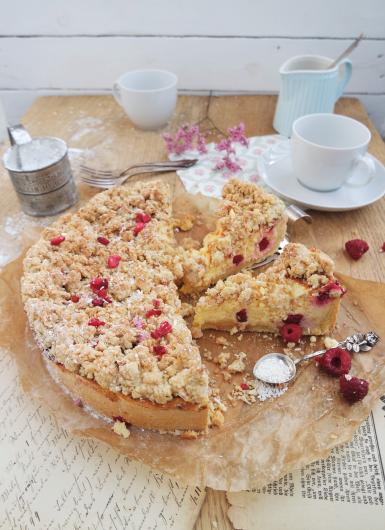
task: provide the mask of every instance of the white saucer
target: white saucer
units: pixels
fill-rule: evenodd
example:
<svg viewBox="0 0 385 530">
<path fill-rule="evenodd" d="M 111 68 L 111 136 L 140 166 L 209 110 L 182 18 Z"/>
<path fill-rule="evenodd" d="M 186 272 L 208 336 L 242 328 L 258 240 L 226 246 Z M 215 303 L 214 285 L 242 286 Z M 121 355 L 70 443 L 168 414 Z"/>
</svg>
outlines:
<svg viewBox="0 0 385 530">
<path fill-rule="evenodd" d="M 370 182 L 364 186 L 359 187 L 343 186 L 337 190 L 328 192 L 322 192 L 310 190 L 299 183 L 294 174 L 290 154 L 287 153 L 282 156 L 274 159 L 274 157 L 269 160 L 261 156 L 259 167 L 260 176 L 264 179 L 266 185 L 283 198 L 294 202 L 302 206 L 316 210 L 327 211 L 347 211 L 363 207 L 373 203 L 381 198 L 385 193 L 385 167 L 374 157 L 370 155 L 376 166 L 376 171 Z"/>
</svg>

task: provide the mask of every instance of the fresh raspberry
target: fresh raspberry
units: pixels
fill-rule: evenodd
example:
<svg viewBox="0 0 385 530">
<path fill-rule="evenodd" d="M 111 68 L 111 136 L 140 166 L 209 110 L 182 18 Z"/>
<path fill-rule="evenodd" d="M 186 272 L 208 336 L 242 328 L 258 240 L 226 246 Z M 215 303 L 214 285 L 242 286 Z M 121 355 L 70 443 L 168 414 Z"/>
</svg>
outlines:
<svg viewBox="0 0 385 530">
<path fill-rule="evenodd" d="M 137 222 L 133 230 L 135 236 L 137 236 L 145 227 L 145 223 L 141 222 Z"/>
<path fill-rule="evenodd" d="M 103 298 L 95 297 L 96 298 L 92 299 L 92 304 L 93 306 L 97 306 L 102 307 L 104 304 L 104 300 Z"/>
<path fill-rule="evenodd" d="M 91 280 L 90 285 L 91 290 L 96 294 L 100 295 L 100 290 L 103 289 L 107 289 L 109 284 L 108 279 L 100 277 L 98 277 Z"/>
<path fill-rule="evenodd" d="M 300 324 L 303 318 L 303 315 L 301 314 L 288 314 L 287 318 L 284 320 L 282 321 L 286 324 Z"/>
<path fill-rule="evenodd" d="M 171 324 L 167 321 L 163 321 L 159 326 L 158 328 L 151 332 L 151 337 L 155 339 L 158 339 L 163 337 L 172 332 L 172 328 Z"/>
<path fill-rule="evenodd" d="M 300 325 L 295 323 L 288 323 L 281 327 L 279 331 L 280 331 L 281 336 L 285 342 L 293 342 L 295 343 L 299 341 L 302 335 L 302 329 Z"/>
<path fill-rule="evenodd" d="M 368 381 L 356 377 L 352 377 L 347 375 L 342 375 L 339 380 L 340 384 L 340 390 L 345 399 L 351 403 L 357 402 L 363 399 L 367 395 L 369 387 Z"/>
<path fill-rule="evenodd" d="M 50 240 L 50 244 L 53 246 L 57 246 L 61 245 L 61 243 L 65 241 L 65 237 L 61 235 L 55 237 Z"/>
<path fill-rule="evenodd" d="M 152 302 L 152 303 L 154 307 L 154 308 L 159 309 L 161 302 L 162 301 L 158 299 L 154 299 Z"/>
<path fill-rule="evenodd" d="M 235 255 L 233 258 L 233 264 L 238 265 L 244 260 L 244 259 L 243 255 Z"/>
<path fill-rule="evenodd" d="M 241 382 L 240 387 L 243 390 L 247 390 L 249 389 L 249 385 L 246 383 L 242 383 Z"/>
<path fill-rule="evenodd" d="M 145 317 L 147 318 L 151 318 L 153 316 L 160 316 L 162 312 L 160 309 L 150 309 L 150 310 L 146 312 Z"/>
<path fill-rule="evenodd" d="M 136 219 L 135 217 L 136 223 L 142 223 L 146 224 L 152 220 L 150 219 L 152 219 L 150 215 L 146 213 L 140 213 L 140 212 L 136 214 Z"/>
<path fill-rule="evenodd" d="M 97 318 L 92 318 L 88 321 L 88 325 L 96 327 L 104 326 L 105 324 L 105 322 L 100 320 Z"/>
<path fill-rule="evenodd" d="M 266 237 L 264 237 L 259 243 L 259 249 L 261 252 L 265 250 L 268 247 L 269 243 L 269 239 Z"/>
<path fill-rule="evenodd" d="M 100 237 L 97 237 L 97 241 L 103 245 L 107 246 L 110 242 L 108 239 L 102 236 L 98 236 Z"/>
<path fill-rule="evenodd" d="M 74 304 L 75 303 L 79 302 L 80 298 L 81 297 L 75 294 L 74 294 L 72 295 L 71 296 L 71 300 Z"/>
<path fill-rule="evenodd" d="M 248 318 L 246 309 L 243 309 L 236 313 L 236 319 L 237 321 L 242 323 L 243 322 L 247 322 Z"/>
<path fill-rule="evenodd" d="M 153 347 L 153 351 L 157 356 L 161 357 L 167 353 L 167 348 L 161 345 L 157 345 Z"/>
<path fill-rule="evenodd" d="M 369 246 L 367 242 L 363 240 L 357 239 L 352 239 L 354 240 L 350 240 L 345 243 L 345 249 L 352 259 L 357 260 L 361 258 L 363 254 L 367 252 L 369 248 Z"/>
<path fill-rule="evenodd" d="M 348 352 L 341 348 L 337 347 L 326 351 L 322 356 L 319 361 L 320 367 L 330 375 L 338 377 L 349 372 L 351 368 L 351 358 Z"/>
<path fill-rule="evenodd" d="M 107 261 L 107 267 L 113 269 L 113 268 L 117 268 L 122 258 L 118 255 L 110 255 Z"/>
</svg>

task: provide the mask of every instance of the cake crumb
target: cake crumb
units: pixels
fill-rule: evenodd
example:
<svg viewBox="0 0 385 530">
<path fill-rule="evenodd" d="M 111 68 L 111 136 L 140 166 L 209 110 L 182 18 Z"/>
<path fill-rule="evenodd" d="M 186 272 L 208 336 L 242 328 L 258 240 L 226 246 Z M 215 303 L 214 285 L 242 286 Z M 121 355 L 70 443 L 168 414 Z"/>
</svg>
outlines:
<svg viewBox="0 0 385 530">
<path fill-rule="evenodd" d="M 326 349 L 330 349 L 338 347 L 338 341 L 330 337 L 325 337 L 324 342 L 325 347 Z"/>
<path fill-rule="evenodd" d="M 118 420 L 114 422 L 112 430 L 117 434 L 122 437 L 126 439 L 130 436 L 130 432 L 125 422 Z"/>
<path fill-rule="evenodd" d="M 228 352 L 222 352 L 222 353 L 218 355 L 215 361 L 216 362 L 219 364 L 222 369 L 226 368 L 228 366 L 228 362 L 230 358 L 230 353 Z"/>
<path fill-rule="evenodd" d="M 181 315 L 185 318 L 191 316 L 194 312 L 194 308 L 191 304 L 184 302 L 182 302 L 181 307 Z"/>
<path fill-rule="evenodd" d="M 231 363 L 228 367 L 229 372 L 236 373 L 242 373 L 245 369 L 245 364 L 243 360 L 246 358 L 246 353 L 242 352 L 237 353 L 239 354 L 235 354 L 236 359 Z"/>
<path fill-rule="evenodd" d="M 226 372 L 221 373 L 223 374 L 223 378 L 225 382 L 230 382 L 232 378 L 230 373 Z"/>
<path fill-rule="evenodd" d="M 215 340 L 216 344 L 226 346 L 230 346 L 230 342 L 223 336 L 219 336 L 218 338 L 217 336 Z"/>
<path fill-rule="evenodd" d="M 313 343 L 314 343 L 318 340 L 317 339 L 315 336 L 311 336 L 310 338 L 310 342 Z"/>
</svg>

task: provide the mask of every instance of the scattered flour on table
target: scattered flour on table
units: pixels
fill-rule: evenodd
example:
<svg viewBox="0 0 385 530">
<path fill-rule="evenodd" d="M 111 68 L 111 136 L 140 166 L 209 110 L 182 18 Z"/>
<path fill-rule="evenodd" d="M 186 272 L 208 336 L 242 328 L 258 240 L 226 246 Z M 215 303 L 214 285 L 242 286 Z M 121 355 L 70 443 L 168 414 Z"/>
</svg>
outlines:
<svg viewBox="0 0 385 530">
<path fill-rule="evenodd" d="M 101 119 L 90 116 L 88 116 L 77 119 L 74 123 L 77 130 L 69 139 L 70 142 L 75 142 L 79 140 L 84 136 L 88 134 L 93 132 L 95 129 L 99 129 L 103 127 L 104 123 Z"/>
</svg>

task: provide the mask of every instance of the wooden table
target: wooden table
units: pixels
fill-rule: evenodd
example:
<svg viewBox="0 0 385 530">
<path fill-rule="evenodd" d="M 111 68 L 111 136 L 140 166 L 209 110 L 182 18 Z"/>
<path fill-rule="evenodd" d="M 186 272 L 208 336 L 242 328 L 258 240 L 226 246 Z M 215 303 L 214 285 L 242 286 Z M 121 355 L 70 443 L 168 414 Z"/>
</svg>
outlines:
<svg viewBox="0 0 385 530">
<path fill-rule="evenodd" d="M 123 111 L 110 96 L 77 96 L 73 97 L 44 97 L 37 100 L 31 107 L 22 121 L 32 135 L 51 135 L 60 137 L 67 141 L 71 148 L 82 149 L 88 158 L 87 162 L 97 167 L 122 168 L 136 162 L 165 159 L 166 155 L 163 142 L 159 133 L 138 131 L 130 124 Z M 334 259 L 338 270 L 359 278 L 385 282 L 385 255 L 378 251 L 385 239 L 385 197 L 375 204 L 360 210 L 343 213 L 329 213 L 313 212 L 313 228 L 300 232 L 301 241 L 309 243 L 315 242 Z M 180 96 L 172 127 L 188 122 L 200 122 L 203 129 L 212 130 L 212 136 L 242 121 L 246 124 L 247 136 L 273 134 L 272 122 L 276 101 L 276 96 L 226 96 L 221 97 L 197 96 Z M 214 520 L 220 530 L 231 530 L 232 526 L 227 518 L 227 504 L 225 493 L 208 490 L 206 499 L 195 527 L 196 530 L 209 530 L 215 527 Z M 343 98 L 337 104 L 337 112 L 350 116 L 366 124 L 373 132 L 369 151 L 385 165 L 385 144 L 370 121 L 364 108 L 357 99 Z M 1 187 L 0 208 L 3 216 L 14 213 L 18 209 L 16 195 L 3 169 L 0 176 Z M 370 251 L 364 258 L 357 262 L 350 260 L 343 251 L 345 241 L 357 237 L 364 239 L 369 243 Z M 85 189 L 81 188 L 81 194 L 85 195 Z"/>
</svg>

